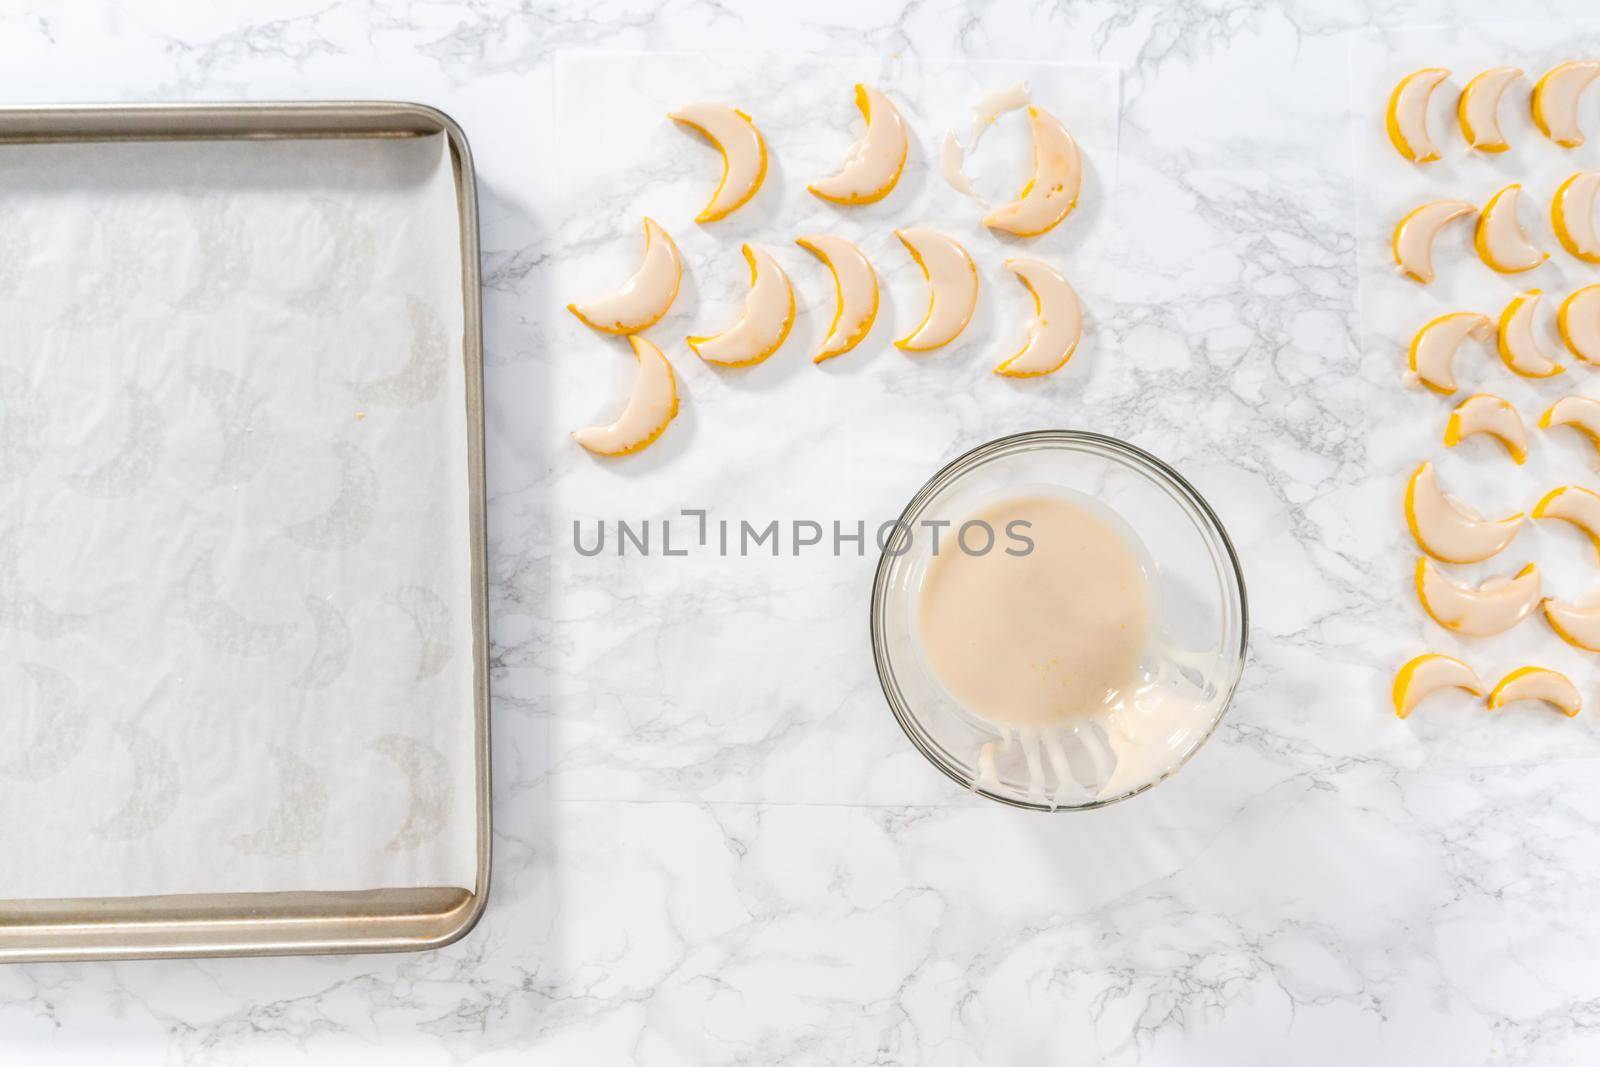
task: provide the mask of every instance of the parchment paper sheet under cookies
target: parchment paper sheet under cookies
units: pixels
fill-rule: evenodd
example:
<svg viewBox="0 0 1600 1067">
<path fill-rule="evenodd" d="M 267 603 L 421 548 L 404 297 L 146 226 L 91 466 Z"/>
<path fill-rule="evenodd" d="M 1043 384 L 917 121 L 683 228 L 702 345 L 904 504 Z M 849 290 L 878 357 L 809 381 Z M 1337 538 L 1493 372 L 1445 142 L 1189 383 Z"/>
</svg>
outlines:
<svg viewBox="0 0 1600 1067">
<path fill-rule="evenodd" d="M 475 865 L 472 676 L 462 284 L 456 190 L 444 138 L 0 147 L 0 853 L 0 898 L 113 896 L 192 892 L 327 890 L 473 884 Z"/>
<path fill-rule="evenodd" d="M 550 395 L 536 398 L 550 474 L 539 487 L 552 518 L 551 612 L 565 630 L 547 649 L 554 795 L 566 799 L 697 799 L 741 802 L 902 804 L 944 801 L 950 790 L 896 727 L 871 672 L 866 609 L 876 548 L 813 551 L 722 555 L 699 548 L 682 558 L 662 557 L 659 522 L 702 507 L 710 524 L 800 520 L 874 527 L 895 517 L 920 484 L 958 450 L 1006 432 L 1064 424 L 1103 428 L 1095 407 L 1127 377 L 1127 358 L 1101 319 L 1116 288 L 1119 74 L 1110 66 L 767 54 L 567 53 L 557 59 L 557 194 L 544 213 L 552 223 L 550 286 L 540 327 L 549 362 Z M 1081 149 L 1085 174 L 1078 208 L 1057 228 L 1035 239 L 1004 238 L 981 225 L 984 208 L 940 178 L 939 149 L 947 129 L 969 142 L 976 101 L 1020 82 L 1071 130 Z M 668 229 L 683 253 L 684 281 L 670 314 L 648 331 L 678 371 L 680 415 L 648 450 L 620 461 L 592 458 L 570 440 L 569 431 L 615 417 L 634 370 L 626 344 L 586 328 L 563 305 L 613 288 L 638 262 L 646 214 Z M 788 341 L 759 367 L 720 369 L 698 360 L 683 337 L 719 331 L 733 322 L 750 280 L 739 246 L 748 240 L 770 251 L 792 279 L 799 309 Z M 925 312 L 924 279 L 893 230 L 926 224 L 963 242 L 981 275 L 973 321 L 948 347 L 918 355 L 893 348 Z M 856 82 L 875 85 L 898 105 L 912 136 L 905 172 L 886 200 L 863 206 L 834 206 L 807 192 L 807 183 L 835 172 L 863 127 L 853 99 Z M 1073 360 L 1055 374 L 1023 382 L 997 377 L 992 366 L 1018 349 L 1034 306 L 1004 260 L 1037 257 L 1061 270 L 1082 297 L 1087 329 Z M 666 117 L 671 109 L 709 98 L 748 110 L 769 145 L 769 173 L 756 197 L 724 220 L 695 224 L 720 172 L 715 149 Z M 857 349 L 817 366 L 810 361 L 833 315 L 833 283 L 825 268 L 793 240 L 804 233 L 833 233 L 858 243 L 879 274 L 881 304 L 875 326 Z M 1012 112 L 986 131 L 967 170 L 991 203 L 1013 198 L 1030 172 L 1032 149 L 1025 116 Z M 621 519 L 657 523 L 653 557 L 580 556 L 572 546 L 572 524 Z M 695 535 L 694 519 L 675 518 L 674 546 Z"/>
<path fill-rule="evenodd" d="M 1403 491 L 1410 474 L 1423 459 L 1435 463 L 1442 487 L 1489 516 L 1527 512 L 1546 490 L 1564 483 L 1598 487 L 1594 449 L 1575 432 L 1538 430 L 1537 418 L 1554 401 L 1571 393 L 1600 397 L 1600 374 L 1566 353 L 1555 326 L 1559 303 L 1574 289 L 1600 281 L 1600 269 L 1569 256 L 1552 233 L 1549 204 L 1560 182 L 1576 171 L 1600 166 L 1600 112 L 1592 95 L 1583 102 L 1587 144 L 1568 151 L 1545 138 L 1532 123 L 1528 97 L 1536 79 L 1558 62 L 1600 54 L 1600 23 L 1518 22 L 1364 32 L 1352 36 L 1352 121 L 1355 145 L 1361 364 L 1367 401 L 1351 423 L 1364 442 L 1368 461 L 1359 523 L 1370 535 L 1361 546 L 1346 546 L 1350 559 L 1369 558 L 1373 580 L 1386 590 L 1385 617 L 1372 620 L 1372 648 L 1380 690 L 1370 694 L 1375 708 L 1389 708 L 1388 686 L 1401 662 L 1427 650 L 1465 658 L 1490 686 L 1512 668 L 1534 663 L 1566 672 L 1591 706 L 1575 721 L 1531 705 L 1491 715 L 1462 701 L 1459 715 L 1440 705 L 1406 723 L 1430 759 L 1478 764 L 1571 758 L 1575 739 L 1590 729 L 1600 675 L 1593 656 L 1563 642 L 1537 613 L 1502 635 L 1460 638 L 1426 618 L 1413 587 L 1418 550 L 1403 521 Z M 1568 370 L 1545 381 L 1517 377 L 1498 360 L 1493 343 L 1466 342 L 1454 361 L 1459 390 L 1449 397 L 1401 385 L 1408 347 L 1418 327 L 1449 311 L 1479 311 L 1496 321 L 1513 295 L 1533 287 L 1544 292 L 1538 323 L 1541 345 Z M 1435 281 L 1425 286 L 1398 275 L 1390 246 L 1394 225 L 1410 210 L 1433 199 L 1464 199 L 1482 208 L 1495 191 L 1514 181 L 1523 185 L 1519 217 L 1535 243 L 1550 254 L 1545 264 L 1523 274 L 1500 275 L 1481 262 L 1473 247 L 1474 220 L 1458 220 L 1443 230 L 1434 249 Z M 1543 595 L 1571 599 L 1600 584 L 1592 546 L 1574 528 L 1559 522 L 1527 522 L 1509 548 L 1480 564 L 1441 567 L 1450 577 L 1472 584 L 1537 562 L 1543 578 Z M 1387 140 L 1383 109 L 1396 83 L 1412 70 L 1440 66 L 1452 73 L 1434 92 L 1428 126 L 1443 158 L 1423 166 L 1405 161 Z M 1515 406 L 1529 434 L 1527 464 L 1517 467 L 1500 444 L 1481 436 L 1449 449 L 1441 443 L 1449 413 L 1460 401 L 1479 391 L 1501 396 Z M 1477 72 L 1506 64 L 1524 69 L 1503 97 L 1499 117 L 1511 149 L 1492 155 L 1468 149 L 1455 113 L 1460 91 Z"/>
</svg>

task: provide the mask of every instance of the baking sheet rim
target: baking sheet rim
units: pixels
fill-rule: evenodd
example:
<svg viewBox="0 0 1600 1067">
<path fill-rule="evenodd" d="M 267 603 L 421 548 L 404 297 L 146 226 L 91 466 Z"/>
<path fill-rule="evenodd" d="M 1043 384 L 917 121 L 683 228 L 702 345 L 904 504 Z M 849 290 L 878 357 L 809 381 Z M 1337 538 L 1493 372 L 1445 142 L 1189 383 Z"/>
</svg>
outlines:
<svg viewBox="0 0 1600 1067">
<path fill-rule="evenodd" d="M 491 866 L 492 800 L 490 762 L 481 284 L 475 174 L 466 134 L 450 116 L 432 106 L 400 101 L 296 101 L 235 103 L 0 106 L 0 145 L 31 143 L 405 137 L 444 134 L 451 148 L 461 233 L 464 367 L 467 411 L 468 495 L 473 642 L 476 866 L 474 887 L 419 887 L 336 892 L 222 893 L 0 901 L 0 962 L 28 962 L 403 951 L 443 947 L 469 934 L 486 908 Z"/>
</svg>

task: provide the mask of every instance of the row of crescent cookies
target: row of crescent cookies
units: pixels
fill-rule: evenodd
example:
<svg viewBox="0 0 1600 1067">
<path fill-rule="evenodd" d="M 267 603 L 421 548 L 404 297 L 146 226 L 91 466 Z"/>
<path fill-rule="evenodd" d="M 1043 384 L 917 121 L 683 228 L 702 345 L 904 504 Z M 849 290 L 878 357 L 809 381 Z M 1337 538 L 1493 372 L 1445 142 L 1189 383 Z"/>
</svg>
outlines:
<svg viewBox="0 0 1600 1067">
<path fill-rule="evenodd" d="M 602 333 L 629 337 L 638 364 L 629 398 L 615 422 L 576 431 L 573 438 L 592 453 L 611 456 L 635 454 L 660 437 L 679 410 L 676 380 L 669 359 L 642 333 L 666 315 L 677 296 L 683 268 L 679 249 L 664 227 L 646 217 L 644 254 L 634 273 L 613 293 L 567 306 L 585 324 Z M 746 243 L 741 250 L 750 270 L 750 286 L 737 321 L 720 333 L 686 338 L 701 360 L 722 367 L 748 367 L 768 359 L 787 339 L 796 313 L 791 281 L 771 251 Z M 1034 174 L 1015 200 L 992 210 L 982 221 L 991 228 L 1024 238 L 1046 233 L 1067 217 L 1077 203 L 1083 173 L 1077 145 L 1063 125 L 1047 112 L 1030 105 L 1027 112 L 1034 143 Z M 925 276 L 929 305 L 919 325 L 895 344 L 904 351 L 925 352 L 949 344 L 965 329 L 977 304 L 978 271 L 967 251 L 952 238 L 924 225 L 895 231 Z M 875 203 L 889 196 L 901 177 L 909 148 L 909 135 L 900 112 L 886 96 L 869 86 L 856 86 L 856 102 L 867 127 L 836 174 L 807 186 L 814 195 L 842 206 Z M 748 114 L 723 103 L 701 102 L 670 113 L 670 118 L 704 136 L 722 155 L 722 177 L 696 223 L 708 224 L 729 216 L 756 195 L 768 173 L 768 145 Z M 1035 259 L 1013 258 L 1006 264 L 1035 298 L 1035 316 L 1020 350 L 994 368 L 1001 376 L 1030 377 L 1049 374 L 1068 362 L 1082 334 L 1082 313 L 1075 290 L 1055 268 Z M 855 348 L 871 329 L 879 309 L 878 275 L 858 246 L 836 235 L 814 234 L 796 239 L 828 268 L 836 286 L 833 320 L 813 362 L 837 357 Z"/>
<path fill-rule="evenodd" d="M 1426 614 L 1443 628 L 1471 637 L 1505 632 L 1540 608 L 1555 634 L 1576 647 L 1600 652 L 1600 598 L 1590 593 L 1573 602 L 1541 597 L 1539 568 L 1530 562 L 1513 576 L 1496 576 L 1476 587 L 1451 580 L 1437 565 L 1482 562 L 1508 546 L 1527 517 L 1521 513 L 1492 521 L 1443 490 L 1432 464 L 1424 461 L 1410 476 L 1404 498 L 1405 522 L 1420 551 L 1415 572 L 1415 592 Z M 1510 371 L 1526 378 L 1550 378 L 1565 369 L 1540 350 L 1536 327 L 1541 291 L 1532 288 L 1513 296 L 1495 324 L 1484 314 L 1464 310 L 1437 317 L 1420 328 L 1409 346 L 1406 380 L 1444 396 L 1457 392 L 1453 360 L 1468 338 L 1494 339 L 1501 359 Z M 1425 204 L 1400 219 L 1391 242 L 1399 273 L 1424 286 L 1435 280 L 1431 249 L 1440 231 L 1453 220 L 1477 214 L 1474 244 L 1482 263 L 1504 276 L 1532 270 L 1549 258 L 1530 238 L 1518 217 L 1521 187 L 1513 183 L 1493 195 L 1480 212 L 1469 202 L 1446 199 Z M 1585 87 L 1600 76 L 1600 62 L 1578 61 L 1553 67 L 1534 87 L 1529 105 L 1536 125 L 1549 139 L 1568 149 L 1583 143 L 1577 105 Z M 1426 127 L 1428 99 L 1449 71 L 1431 68 L 1410 74 L 1393 90 L 1385 117 L 1390 140 L 1405 159 L 1420 165 L 1441 158 Z M 1600 264 L 1600 240 L 1594 216 L 1600 171 L 1579 171 L 1561 184 L 1551 201 L 1551 225 L 1563 249 L 1581 261 Z M 1498 439 L 1519 466 L 1527 454 L 1527 433 L 1515 407 L 1496 395 L 1474 394 L 1457 405 L 1445 425 L 1444 444 L 1449 448 L 1478 433 Z M 1398 670 L 1392 692 L 1395 711 L 1403 719 L 1431 694 L 1460 687 L 1482 698 L 1487 690 L 1471 666 L 1455 657 L 1429 652 L 1409 661 Z M 1497 114 L 1504 91 L 1522 74 L 1517 68 L 1500 66 L 1470 80 L 1456 108 L 1464 138 L 1472 150 L 1495 153 L 1508 150 Z M 1486 696 L 1491 711 L 1518 700 L 1544 701 L 1571 717 L 1582 708 L 1578 689 L 1561 673 L 1537 665 L 1511 670 Z M 1581 361 L 1600 364 L 1600 285 L 1590 285 L 1566 297 L 1557 315 L 1566 347 Z M 1565 520 L 1586 531 L 1600 552 L 1600 495 L 1582 487 L 1562 486 L 1545 493 L 1531 510 L 1532 518 Z M 1573 427 L 1600 447 L 1600 400 L 1568 395 L 1548 408 L 1537 421 L 1540 428 Z"/>
</svg>

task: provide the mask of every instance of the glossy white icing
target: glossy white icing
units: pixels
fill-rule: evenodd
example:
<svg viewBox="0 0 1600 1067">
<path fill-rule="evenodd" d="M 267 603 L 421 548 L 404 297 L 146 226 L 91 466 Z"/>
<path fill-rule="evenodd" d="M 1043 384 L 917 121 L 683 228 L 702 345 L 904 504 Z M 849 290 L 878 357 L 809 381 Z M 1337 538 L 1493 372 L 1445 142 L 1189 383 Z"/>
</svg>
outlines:
<svg viewBox="0 0 1600 1067">
<path fill-rule="evenodd" d="M 1408 356 L 1409 372 L 1417 381 L 1441 393 L 1453 393 L 1457 387 L 1453 366 L 1455 355 L 1468 337 L 1486 341 L 1494 335 L 1494 324 L 1487 316 L 1472 312 L 1453 312 L 1435 318 L 1419 329 L 1409 348 Z"/>
<path fill-rule="evenodd" d="M 1551 69 L 1536 84 L 1532 98 L 1532 112 L 1535 123 L 1546 136 L 1564 147 L 1573 148 L 1585 143 L 1579 113 L 1579 101 L 1584 91 L 1600 74 L 1600 61 L 1585 60 L 1564 62 Z"/>
<path fill-rule="evenodd" d="M 678 404 L 675 376 L 669 361 L 657 346 L 642 336 L 632 334 L 629 338 L 638 364 L 628 400 L 618 418 L 608 425 L 590 427 L 574 432 L 573 439 L 591 452 L 608 455 L 624 455 L 639 451 L 654 441 L 677 414 Z"/>
<path fill-rule="evenodd" d="M 740 109 L 718 102 L 697 102 L 669 113 L 671 119 L 698 131 L 714 144 L 722 156 L 723 173 L 708 203 L 696 218 L 699 223 L 711 222 L 726 217 L 753 197 L 765 179 L 768 163 L 764 140 L 750 116 Z"/>
<path fill-rule="evenodd" d="M 1593 444 L 1600 448 L 1600 401 L 1584 396 L 1568 396 L 1557 401 L 1541 415 L 1538 425 L 1545 429 L 1561 426 L 1569 426 L 1586 435 Z"/>
<path fill-rule="evenodd" d="M 1427 114 L 1432 93 L 1439 83 L 1450 74 L 1444 68 L 1427 68 L 1409 74 L 1397 84 L 1390 98 L 1387 110 L 1387 125 L 1391 142 L 1404 157 L 1412 162 L 1423 163 L 1439 159 L 1440 153 L 1428 130 Z"/>
<path fill-rule="evenodd" d="M 1512 672 L 1503 678 L 1490 693 L 1487 703 L 1490 710 L 1498 710 L 1508 704 L 1519 701 L 1540 701 L 1550 704 L 1570 718 L 1575 716 L 1581 711 L 1582 701 L 1576 688 L 1566 676 L 1554 670 L 1536 667 L 1524 667 Z"/>
<path fill-rule="evenodd" d="M 984 133 L 1001 115 L 1027 107 L 1030 101 L 1030 91 L 1026 83 L 1019 82 L 1012 85 L 986 93 L 973 106 L 973 132 L 967 146 L 968 153 L 975 150 Z"/>
<path fill-rule="evenodd" d="M 1453 563 L 1466 563 L 1484 560 L 1504 549 L 1516 535 L 1526 517 L 1520 512 L 1498 520 L 1488 520 L 1461 501 L 1445 493 L 1438 485 L 1436 472 L 1432 462 L 1424 462 L 1416 469 L 1408 483 L 1405 495 L 1404 510 L 1408 528 L 1419 547 L 1432 558 Z"/>
<path fill-rule="evenodd" d="M 1586 286 L 1569 295 L 1563 302 L 1558 313 L 1558 324 L 1565 346 L 1580 360 L 1591 363 L 1600 363 L 1600 284 Z"/>
<path fill-rule="evenodd" d="M 1505 151 L 1510 147 L 1502 132 L 1499 117 L 1500 105 L 1505 89 L 1524 73 L 1520 68 L 1506 66 L 1488 69 L 1473 77 L 1465 87 L 1458 103 L 1457 114 L 1463 135 L 1471 147 L 1481 152 L 1496 153 Z"/>
<path fill-rule="evenodd" d="M 1511 577 L 1495 576 L 1475 587 L 1457 582 L 1445 576 L 1433 561 L 1425 557 L 1419 557 L 1416 569 L 1416 587 L 1419 600 L 1428 615 L 1445 628 L 1467 636 L 1486 636 L 1505 632 L 1528 616 L 1539 600 L 1540 578 L 1537 566 L 1531 563 Z"/>
<path fill-rule="evenodd" d="M 841 237 L 824 233 L 798 237 L 797 243 L 818 257 L 828 268 L 833 278 L 835 294 L 834 313 L 827 333 L 812 361 L 818 363 L 851 350 L 866 336 L 876 318 L 879 305 L 878 279 L 871 264 L 859 247 Z"/>
<path fill-rule="evenodd" d="M 930 301 L 921 322 L 905 337 L 894 343 L 903 350 L 924 351 L 938 348 L 955 339 L 967 325 L 976 306 L 979 284 L 977 271 L 969 255 L 957 241 L 924 225 L 897 230 L 896 234 L 923 271 Z"/>
<path fill-rule="evenodd" d="M 833 175 L 814 182 L 808 187 L 812 193 L 827 200 L 848 204 L 872 203 L 886 197 L 899 180 L 908 152 L 908 136 L 906 126 L 898 109 L 884 94 L 869 86 L 861 84 L 856 87 L 857 106 L 867 124 L 865 130 L 849 151 L 839 171 Z"/>
<path fill-rule="evenodd" d="M 648 328 L 666 314 L 677 295 L 681 281 L 682 265 L 679 250 L 670 235 L 652 219 L 645 218 L 646 243 L 642 259 L 633 274 L 613 293 L 591 300 L 569 304 L 568 309 L 592 328 L 615 334 L 632 334 Z"/>
<path fill-rule="evenodd" d="M 1028 377 L 1048 374 L 1060 368 L 1071 358 L 1082 336 L 1083 322 L 1081 306 L 1075 290 L 1058 270 L 1038 260 L 1015 258 L 1006 260 L 1006 265 L 1028 289 L 1034 299 L 1035 311 L 1022 347 L 1019 351 L 996 366 L 996 373 L 1007 376 Z"/>
<path fill-rule="evenodd" d="M 1401 273 L 1423 284 L 1433 282 L 1435 275 L 1432 256 L 1434 243 L 1441 229 L 1451 221 L 1475 213 L 1476 207 L 1468 202 L 1456 200 L 1441 200 L 1422 205 L 1401 219 L 1395 229 L 1392 241 L 1392 250 L 1396 264 Z"/>
<path fill-rule="evenodd" d="M 1397 716 L 1404 719 L 1429 697 L 1447 688 L 1459 688 L 1477 696 L 1483 696 L 1485 691 L 1483 684 L 1474 670 L 1461 660 L 1444 654 L 1428 653 L 1417 657 L 1405 664 L 1397 674 L 1393 689 L 1393 700 Z"/>
<path fill-rule="evenodd" d="M 1467 438 L 1480 434 L 1485 434 L 1499 440 L 1519 466 L 1525 461 L 1528 449 L 1526 432 L 1522 419 L 1514 407 L 1503 398 L 1489 394 L 1475 394 L 1464 399 L 1452 412 L 1447 422 L 1443 444 L 1452 448 Z"/>
<path fill-rule="evenodd" d="M 715 335 L 689 337 L 686 342 L 707 362 L 730 366 L 741 366 L 762 362 L 781 346 L 792 326 L 795 312 L 795 302 L 790 280 L 772 255 L 758 246 L 744 244 L 742 253 L 750 269 L 751 283 L 739 317 L 732 326 Z"/>
<path fill-rule="evenodd" d="M 939 168 L 941 176 L 951 187 L 981 204 L 985 202 L 964 170 L 965 161 L 967 153 L 953 132 L 946 131 L 940 145 Z"/>
<path fill-rule="evenodd" d="M 1536 315 L 1542 299 L 1542 292 L 1536 288 L 1519 294 L 1510 301 L 1500 317 L 1497 332 L 1497 350 L 1504 364 L 1516 374 L 1531 378 L 1547 378 L 1563 372 L 1564 368 L 1545 354 L 1536 334 L 1537 320 Z"/>
<path fill-rule="evenodd" d="M 1558 189 L 1552 201 L 1551 214 L 1552 226 L 1559 241 L 1569 254 L 1586 262 L 1595 263 L 1600 262 L 1600 235 L 1597 235 L 1595 209 L 1597 196 L 1600 192 L 1600 170 L 1577 172 L 1565 180 Z"/>
<path fill-rule="evenodd" d="M 1481 211 L 1476 226 L 1474 242 L 1481 259 L 1488 266 L 1500 273 L 1520 273 L 1538 267 L 1549 255 L 1534 244 L 1518 216 L 1522 189 L 1519 184 L 1511 184 L 1497 192 Z"/>
<path fill-rule="evenodd" d="M 1541 607 L 1550 626 L 1563 640 L 1576 647 L 1589 651 L 1600 651 L 1600 590 L 1590 590 L 1574 601 L 1563 601 L 1548 597 L 1542 601 Z"/>
<path fill-rule="evenodd" d="M 1051 230 L 1068 215 L 1076 204 L 1081 189 L 1082 171 L 1081 157 L 1075 141 L 1057 118 L 1035 106 L 1028 106 L 1027 113 L 1033 140 L 1033 174 L 1016 200 L 996 208 L 983 219 L 985 226 L 1020 236 L 1035 236 Z"/>
<path fill-rule="evenodd" d="M 1584 487 L 1568 485 L 1555 488 L 1540 499 L 1530 513 L 1534 519 L 1552 519 L 1564 521 L 1574 526 L 1587 535 L 1596 548 L 1600 551 L 1600 495 Z"/>
</svg>

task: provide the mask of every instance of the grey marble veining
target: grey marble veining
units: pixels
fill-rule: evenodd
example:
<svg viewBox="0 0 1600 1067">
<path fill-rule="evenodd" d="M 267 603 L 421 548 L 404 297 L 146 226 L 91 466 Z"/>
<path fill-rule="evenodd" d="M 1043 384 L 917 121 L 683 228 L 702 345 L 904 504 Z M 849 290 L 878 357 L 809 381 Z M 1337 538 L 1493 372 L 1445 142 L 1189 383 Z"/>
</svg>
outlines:
<svg viewBox="0 0 1600 1067">
<path fill-rule="evenodd" d="M 1350 107 L 1348 30 L 1503 17 L 1499 5 L 1266 3 L 911 3 L 874 10 L 845 0 L 762 9 L 713 3 L 517 5 L 486 0 L 177 4 L 150 10 L 97 1 L 0 7 L 0 83 L 11 100 L 403 95 L 443 104 L 467 125 L 481 164 L 488 351 L 496 802 L 495 879 L 489 912 L 469 939 L 430 955 L 12 967 L 0 970 L 0 1051 L 155 1064 L 311 1062 L 645 1062 L 1580 1063 L 1600 1052 L 1596 740 L 1585 717 L 1563 734 L 1530 717 L 1511 752 L 1463 715 L 1396 723 L 1383 704 L 1396 634 L 1413 636 L 1387 574 L 1393 486 L 1373 466 L 1373 390 L 1357 314 L 1358 237 L 1351 123 L 1377 120 Z M 551 352 L 545 310 L 560 290 L 561 247 L 601 247 L 579 220 L 553 216 L 556 57 L 584 47 L 1093 61 L 1123 68 L 1116 241 L 1094 279 L 1096 349 L 1079 393 L 1016 398 L 1007 420 L 1089 419 L 1177 464 L 1221 513 L 1244 558 L 1252 595 L 1252 662 L 1225 726 L 1183 774 L 1144 797 L 1090 816 L 1031 817 L 961 797 L 899 739 L 856 644 L 812 640 L 819 627 L 863 626 L 870 558 L 762 567 L 777 607 L 767 616 L 732 615 L 751 572 L 729 565 L 682 589 L 668 571 L 609 560 L 573 582 L 566 522 L 547 502 L 571 484 L 552 447 L 551 415 L 581 353 Z M 553 666 L 640 656 L 664 703 L 737 699 L 742 692 L 684 670 L 679 616 L 720 618 L 715 636 L 753 652 L 765 639 L 835 650 L 822 696 L 767 691 L 810 715 L 809 749 L 730 716 L 655 715 Z M 940 462 L 1006 427 L 979 396 L 923 419 L 959 367 L 904 379 L 914 451 L 881 451 L 894 508 Z M 563 757 L 575 715 L 680 748 L 681 763 L 603 760 L 577 779 Z M 795 803 L 833 725 L 881 744 L 884 766 L 839 766 L 869 787 Z M 719 494 L 718 508 L 785 514 L 774 490 L 745 480 Z M 642 512 L 678 504 L 659 484 L 671 458 L 634 477 Z M 1578 17 L 1579 3 L 1538 3 L 1517 17 Z M 749 399 L 691 381 L 706 409 Z M 850 371 L 875 386 L 895 367 L 880 356 Z M 685 448 L 715 439 L 702 417 Z"/>
</svg>

